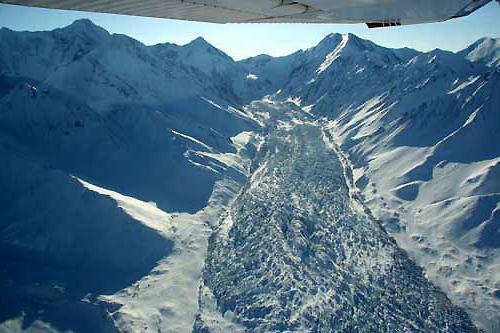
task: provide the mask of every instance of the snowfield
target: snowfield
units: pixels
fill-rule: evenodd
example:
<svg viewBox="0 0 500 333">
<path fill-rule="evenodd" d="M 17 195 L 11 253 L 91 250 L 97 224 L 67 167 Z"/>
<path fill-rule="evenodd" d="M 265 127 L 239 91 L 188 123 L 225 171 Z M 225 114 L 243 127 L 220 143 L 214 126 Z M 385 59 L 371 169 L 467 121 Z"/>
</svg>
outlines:
<svg viewBox="0 0 500 333">
<path fill-rule="evenodd" d="M 148 46 L 126 36 L 109 33 L 87 20 L 79 20 L 67 27 L 45 32 L 22 32 L 0 29 L 0 279 L 0 332 L 468 332 L 500 330 L 500 52 L 499 39 L 483 38 L 457 54 L 439 50 L 423 53 L 409 49 L 387 49 L 351 34 L 331 34 L 314 47 L 275 59 L 264 54 L 237 62 L 201 38 L 182 46 L 168 43 Z"/>
</svg>

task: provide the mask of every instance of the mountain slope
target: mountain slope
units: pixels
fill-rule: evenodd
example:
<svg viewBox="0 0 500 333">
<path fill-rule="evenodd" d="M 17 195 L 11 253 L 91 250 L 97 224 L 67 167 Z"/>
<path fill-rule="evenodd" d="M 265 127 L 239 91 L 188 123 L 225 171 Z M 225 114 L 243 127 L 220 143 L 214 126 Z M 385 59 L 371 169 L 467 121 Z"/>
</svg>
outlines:
<svg viewBox="0 0 500 333">
<path fill-rule="evenodd" d="M 430 278 L 448 292 L 452 299 L 466 307 L 484 327 L 494 331 L 499 324 L 497 286 L 491 282 L 497 279 L 499 244 L 491 235 L 496 233 L 498 228 L 497 215 L 500 185 L 498 176 L 499 140 L 499 76 L 495 70 L 489 70 L 481 64 L 474 65 L 455 54 L 438 50 L 417 55 L 409 60 L 394 56 L 391 50 L 373 46 L 358 39 L 350 46 L 350 36 L 346 35 L 320 65 L 315 64 L 305 72 L 298 73 L 282 91 L 283 97 L 299 101 L 305 111 L 330 119 L 329 126 L 353 171 L 353 180 L 371 211 L 426 270 Z M 304 86 L 296 85 L 298 80 L 307 81 Z"/>
<path fill-rule="evenodd" d="M 129 288 L 155 270 L 161 271 L 162 280 L 173 281 L 188 261 L 198 268 L 183 275 L 182 287 L 177 284 L 174 289 L 190 291 L 191 310 L 196 312 L 196 292 L 209 228 L 206 224 L 215 224 L 220 209 L 237 191 L 247 174 L 247 160 L 253 153 L 254 135 L 248 132 L 260 127 L 252 116 L 240 111 L 230 82 L 212 80 L 213 71 L 232 71 L 235 63 L 220 51 L 207 52 L 207 45 L 175 46 L 185 54 L 193 53 L 186 63 L 162 57 L 162 53 L 153 47 L 148 47 L 126 36 L 112 35 L 88 21 L 78 21 L 68 27 L 48 32 L 30 33 L 1 30 L 0 119 L 0 145 L 4 162 L 0 170 L 1 204 L 0 221 L 1 261 L 9 264 L 1 272 L 0 287 L 2 293 L 0 330 L 36 330 L 109 332 L 116 330 L 112 313 L 123 307 L 129 314 L 137 291 L 120 296 L 119 301 L 101 295 L 113 295 Z M 167 326 L 176 321 L 180 331 L 191 326 L 192 320 L 183 303 L 171 304 L 170 316 L 163 316 Z M 157 293 L 155 301 L 143 302 L 143 310 L 157 303 L 163 293 Z M 199 243 L 199 250 L 193 250 L 189 243 Z M 65 316 L 64 308 L 72 309 L 73 315 Z M 156 309 L 145 320 L 155 320 Z M 201 59 L 199 63 L 191 63 L 192 56 Z M 163 284 L 159 288 L 171 290 L 171 286 Z M 39 272 L 26 277 L 29 271 Z"/>
<path fill-rule="evenodd" d="M 491 67 L 498 67 L 500 64 L 500 39 L 498 38 L 494 39 L 494 38 L 485 37 L 477 41 L 458 53 L 460 55 L 473 62 L 478 62 Z"/>
</svg>

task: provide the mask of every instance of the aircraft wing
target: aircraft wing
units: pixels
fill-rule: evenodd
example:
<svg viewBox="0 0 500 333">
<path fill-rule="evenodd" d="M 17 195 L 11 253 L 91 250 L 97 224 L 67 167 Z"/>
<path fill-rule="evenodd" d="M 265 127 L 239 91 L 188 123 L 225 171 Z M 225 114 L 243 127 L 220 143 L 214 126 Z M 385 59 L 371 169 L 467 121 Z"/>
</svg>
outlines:
<svg viewBox="0 0 500 333">
<path fill-rule="evenodd" d="M 37 7 L 117 14 L 208 22 L 219 23 L 367 23 L 369 27 L 378 27 L 443 21 L 453 18 L 468 15 L 492 0 L 300 0 L 296 1 L 284 0 L 130 0 L 0 0 L 1 3 Z"/>
</svg>

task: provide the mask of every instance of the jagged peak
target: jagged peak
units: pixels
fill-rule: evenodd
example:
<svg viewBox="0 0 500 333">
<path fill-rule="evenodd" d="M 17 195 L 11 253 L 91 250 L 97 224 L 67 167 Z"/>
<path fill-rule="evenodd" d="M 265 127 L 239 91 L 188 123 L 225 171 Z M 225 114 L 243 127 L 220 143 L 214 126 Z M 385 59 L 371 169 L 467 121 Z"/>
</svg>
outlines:
<svg viewBox="0 0 500 333">
<path fill-rule="evenodd" d="M 338 33 L 331 33 L 318 43 L 319 44 L 311 49 L 321 53 L 327 52 L 331 52 L 341 47 L 343 50 L 360 51 L 371 50 L 375 49 L 377 45 L 370 41 L 361 38 L 354 34 L 350 33 L 346 33 L 342 34 Z M 378 46 L 382 49 L 384 47 Z"/>
<path fill-rule="evenodd" d="M 466 60 L 466 59 L 455 53 L 437 48 L 433 50 L 425 53 L 422 53 L 412 59 L 409 63 L 410 65 L 414 65 L 418 64 L 427 66 L 431 64 L 437 68 L 449 70 L 453 71 L 457 74 L 465 76 L 470 74 L 474 72 L 474 68 L 473 64 Z"/>
<path fill-rule="evenodd" d="M 343 39 L 345 43 L 345 47 L 354 49 L 358 51 L 370 51 L 376 49 L 385 49 L 385 48 L 370 41 L 362 38 L 356 35 L 351 33 L 348 33 L 343 35 Z"/>
<path fill-rule="evenodd" d="M 338 33 L 330 33 L 321 40 L 315 47 L 315 48 L 327 46 L 335 46 L 342 41 L 342 34 Z"/>
<path fill-rule="evenodd" d="M 60 32 L 74 34 L 79 34 L 87 36 L 91 36 L 94 38 L 104 38 L 110 35 L 109 32 L 100 26 L 95 24 L 89 19 L 78 19 L 66 27 L 60 28 L 53 30 L 56 32 Z"/>
<path fill-rule="evenodd" d="M 328 35 L 324 37 L 322 41 L 326 41 L 331 40 L 342 38 L 342 34 L 340 33 L 332 33 L 328 34 Z"/>
<path fill-rule="evenodd" d="M 183 46 L 192 49 L 196 49 L 213 50 L 217 51 L 217 52 L 225 55 L 225 53 L 215 47 L 202 37 L 201 36 L 196 38 Z"/>
<path fill-rule="evenodd" d="M 73 26 L 78 27 L 76 26 L 85 27 L 92 27 L 96 26 L 96 27 L 98 26 L 89 19 L 85 18 L 81 19 L 78 19 L 76 20 L 71 24 L 68 26 Z"/>
<path fill-rule="evenodd" d="M 456 53 L 460 54 L 467 53 L 468 53 L 474 50 L 475 49 L 482 47 L 490 47 L 488 48 L 500 47 L 500 38 L 484 37 L 482 37 L 474 42 L 464 49 Z"/>
<path fill-rule="evenodd" d="M 99 26 L 94 23 L 89 19 L 78 19 L 69 25 L 65 27 L 61 28 L 61 30 L 72 31 L 81 31 L 104 30 L 103 28 Z"/>
<path fill-rule="evenodd" d="M 500 38 L 495 38 L 487 36 L 479 39 L 471 45 L 478 45 L 486 43 L 496 43 L 500 42 Z"/>
<path fill-rule="evenodd" d="M 183 46 L 184 47 L 188 49 L 196 51 L 201 50 L 214 54 L 216 54 L 222 57 L 227 58 L 232 60 L 232 58 L 228 55 L 208 42 L 207 40 L 200 36 L 188 43 Z"/>
<path fill-rule="evenodd" d="M 205 47 L 210 47 L 214 48 L 210 43 L 203 38 L 204 37 L 199 36 L 187 44 L 185 45 L 188 46 Z"/>
<path fill-rule="evenodd" d="M 352 33 L 345 33 L 341 35 L 344 37 L 342 38 L 348 38 L 346 39 L 355 41 L 357 40 L 361 41 L 365 41 L 365 42 L 368 40 L 365 40 L 356 35 Z"/>
<path fill-rule="evenodd" d="M 481 63 L 488 66 L 493 67 L 497 67 L 500 63 L 500 38 L 483 37 L 457 53 L 459 55 L 470 61 L 477 63 Z"/>
<path fill-rule="evenodd" d="M 370 42 L 367 40 L 365 40 L 352 33 L 331 33 L 321 40 L 318 45 L 324 43 L 322 44 L 331 43 L 339 43 L 340 41 L 361 42 Z"/>
</svg>

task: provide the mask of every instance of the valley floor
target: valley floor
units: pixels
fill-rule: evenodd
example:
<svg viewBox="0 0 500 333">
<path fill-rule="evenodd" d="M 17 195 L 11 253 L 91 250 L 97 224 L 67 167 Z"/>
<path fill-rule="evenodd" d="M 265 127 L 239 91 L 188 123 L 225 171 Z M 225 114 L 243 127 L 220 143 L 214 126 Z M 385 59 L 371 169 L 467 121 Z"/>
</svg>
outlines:
<svg viewBox="0 0 500 333">
<path fill-rule="evenodd" d="M 292 104 L 266 100 L 254 103 L 251 107 L 269 115 L 269 134 L 257 160 L 259 166 L 235 201 L 210 242 L 200 292 L 200 313 L 195 324 L 195 332 L 255 331 L 260 332 L 403 332 L 467 332 L 476 330 L 465 312 L 452 304 L 440 290 L 427 281 L 421 269 L 415 265 L 378 223 L 364 213 L 360 204 L 350 197 L 343 167 L 321 125 Z"/>
</svg>

